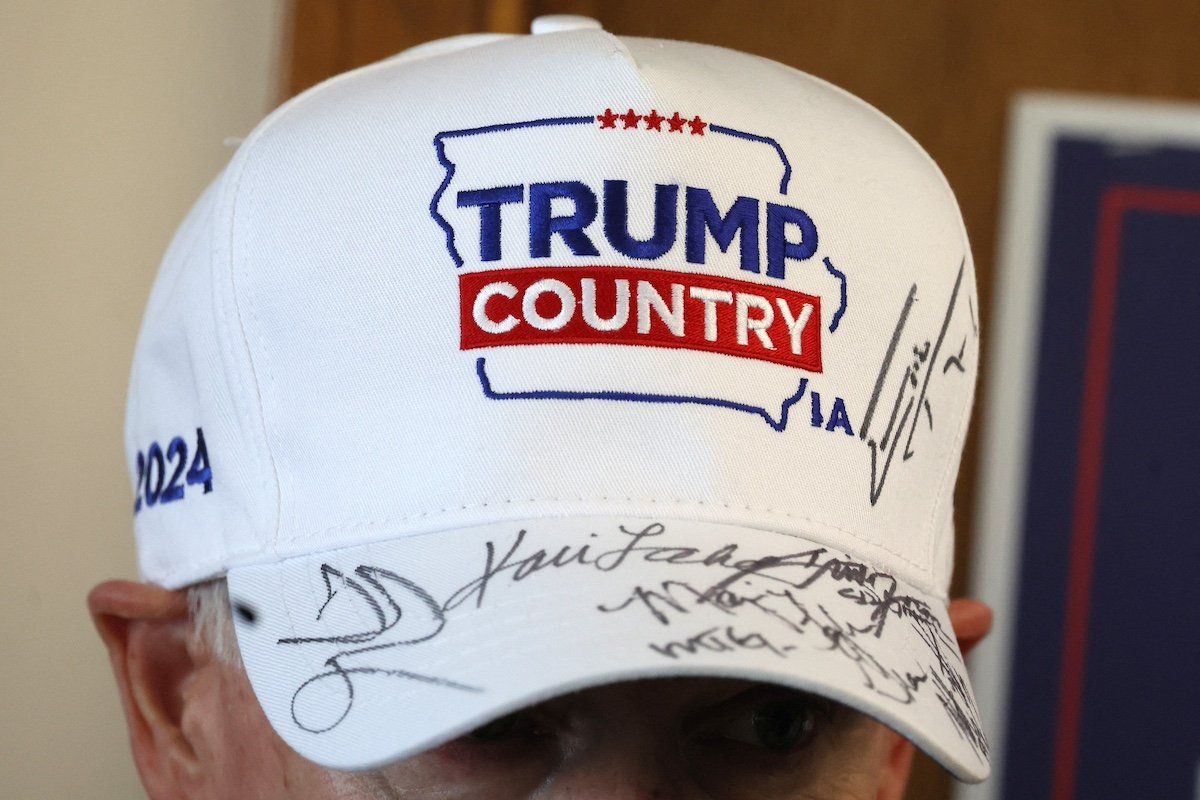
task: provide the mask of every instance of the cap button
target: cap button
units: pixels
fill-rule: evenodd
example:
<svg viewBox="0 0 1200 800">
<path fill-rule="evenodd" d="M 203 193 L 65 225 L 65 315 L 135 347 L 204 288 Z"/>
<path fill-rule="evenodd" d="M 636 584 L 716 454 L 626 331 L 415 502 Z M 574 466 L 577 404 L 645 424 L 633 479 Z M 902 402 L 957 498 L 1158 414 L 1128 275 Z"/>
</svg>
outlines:
<svg viewBox="0 0 1200 800">
<path fill-rule="evenodd" d="M 531 21 L 531 33 L 535 35 L 572 31 L 593 29 L 598 30 L 603 28 L 597 20 L 585 16 L 564 14 L 539 16 Z"/>
</svg>

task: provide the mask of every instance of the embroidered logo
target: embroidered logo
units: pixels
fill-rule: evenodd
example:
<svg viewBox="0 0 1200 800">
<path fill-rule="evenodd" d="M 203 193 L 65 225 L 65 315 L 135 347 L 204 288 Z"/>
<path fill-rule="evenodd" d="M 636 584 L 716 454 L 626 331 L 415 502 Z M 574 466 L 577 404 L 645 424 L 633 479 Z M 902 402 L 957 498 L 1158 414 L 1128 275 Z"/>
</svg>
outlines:
<svg viewBox="0 0 1200 800">
<path fill-rule="evenodd" d="M 823 338 L 836 331 L 847 308 L 847 279 L 829 257 L 818 258 L 819 227 L 810 214 L 788 198 L 793 166 L 775 138 L 719 124 L 700 115 L 606 108 L 598 114 L 538 119 L 440 132 L 432 143 L 445 175 L 430 201 L 430 214 L 444 232 L 448 257 L 458 270 L 460 349 L 481 351 L 475 366 L 484 395 L 497 399 L 598 399 L 714 405 L 757 414 L 779 431 L 786 427 L 789 408 L 805 395 L 809 375 L 823 373 Z M 594 368 L 539 369 L 531 364 L 554 359 L 552 348 L 531 359 L 504 358 L 527 346 L 550 345 L 612 345 L 575 354 L 573 362 L 595 358 Z M 693 380 L 632 369 L 639 361 L 628 348 L 671 348 L 681 373 L 695 373 Z M 716 355 L 750 363 L 745 379 L 723 387 L 705 386 L 704 359 Z M 838 428 L 852 432 L 842 400 L 836 399 Z M 714 164 L 733 172 L 714 180 Z M 762 401 L 763 391 L 777 394 L 776 403 Z M 752 385 L 748 397 L 738 396 L 743 382 Z M 610 352 L 624 352 L 619 365 Z"/>
</svg>

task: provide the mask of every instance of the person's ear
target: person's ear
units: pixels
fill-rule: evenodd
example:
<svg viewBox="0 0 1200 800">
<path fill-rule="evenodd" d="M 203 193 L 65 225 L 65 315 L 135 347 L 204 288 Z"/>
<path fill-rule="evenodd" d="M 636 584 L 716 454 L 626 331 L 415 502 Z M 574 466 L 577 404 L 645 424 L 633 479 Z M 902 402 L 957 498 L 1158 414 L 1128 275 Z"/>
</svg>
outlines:
<svg viewBox="0 0 1200 800">
<path fill-rule="evenodd" d="M 175 800 L 188 797 L 200 773 L 195 752 L 181 726 L 188 684 L 197 668 L 190 646 L 191 632 L 186 593 L 128 581 L 109 581 L 96 586 L 87 597 L 92 618 L 107 648 L 126 716 L 134 759 L 148 794 L 153 800 Z"/>
<path fill-rule="evenodd" d="M 903 800 L 910 776 L 915 750 L 914 745 L 903 736 L 887 728 L 880 726 L 889 740 L 887 760 L 876 796 L 876 800 Z"/>
<path fill-rule="evenodd" d="M 993 620 L 993 613 L 987 605 L 980 601 L 968 598 L 950 600 L 948 607 L 948 616 L 962 653 L 964 657 L 982 641 L 991 629 Z"/>
</svg>

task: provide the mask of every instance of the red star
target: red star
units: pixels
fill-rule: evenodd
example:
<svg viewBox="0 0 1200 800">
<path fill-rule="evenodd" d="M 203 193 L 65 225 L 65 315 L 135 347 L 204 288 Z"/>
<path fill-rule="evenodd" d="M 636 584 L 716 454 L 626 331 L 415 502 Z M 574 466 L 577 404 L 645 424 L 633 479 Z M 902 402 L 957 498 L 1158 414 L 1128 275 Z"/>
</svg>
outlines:
<svg viewBox="0 0 1200 800">
<path fill-rule="evenodd" d="M 653 108 L 650 113 L 644 117 L 646 125 L 646 130 L 661 131 L 661 124 L 665 119 Z"/>
<path fill-rule="evenodd" d="M 681 132 L 686 121 L 676 110 L 671 118 L 665 120 L 669 123 L 669 132 Z"/>
<path fill-rule="evenodd" d="M 704 130 L 707 124 L 698 116 L 696 116 L 686 124 L 689 125 L 691 134 L 703 136 L 704 134 Z"/>
<path fill-rule="evenodd" d="M 600 128 L 615 128 L 615 122 L 618 117 L 612 110 L 613 109 L 607 107 L 603 115 L 597 115 L 597 119 L 600 123 Z"/>
<path fill-rule="evenodd" d="M 637 114 L 630 108 L 626 113 L 620 116 L 624 126 L 624 129 L 633 129 L 637 127 L 637 123 L 641 120 L 642 116 Z"/>
</svg>

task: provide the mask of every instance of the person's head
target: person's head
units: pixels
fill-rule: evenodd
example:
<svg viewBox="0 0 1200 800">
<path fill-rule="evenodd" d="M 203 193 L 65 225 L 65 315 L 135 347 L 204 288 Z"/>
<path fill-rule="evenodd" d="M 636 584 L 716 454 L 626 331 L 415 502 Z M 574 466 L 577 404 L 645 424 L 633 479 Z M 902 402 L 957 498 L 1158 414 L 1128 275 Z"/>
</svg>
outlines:
<svg viewBox="0 0 1200 800">
<path fill-rule="evenodd" d="M 971 406 L 978 344 L 973 266 L 960 215 L 944 178 L 918 146 L 879 112 L 825 83 L 765 60 L 702 45 L 614 37 L 577 18 L 538 21 L 533 37 L 465 37 L 437 42 L 332 80 L 287 103 L 256 128 L 186 219 L 162 264 L 136 350 L 126 425 L 142 583 L 107 582 L 90 595 L 91 610 L 113 658 L 138 766 L 151 797 L 824 798 L 897 798 L 904 792 L 914 742 L 965 781 L 987 776 L 987 749 L 962 657 L 990 624 L 984 606 L 946 599 L 953 559 L 952 492 Z"/>
</svg>

